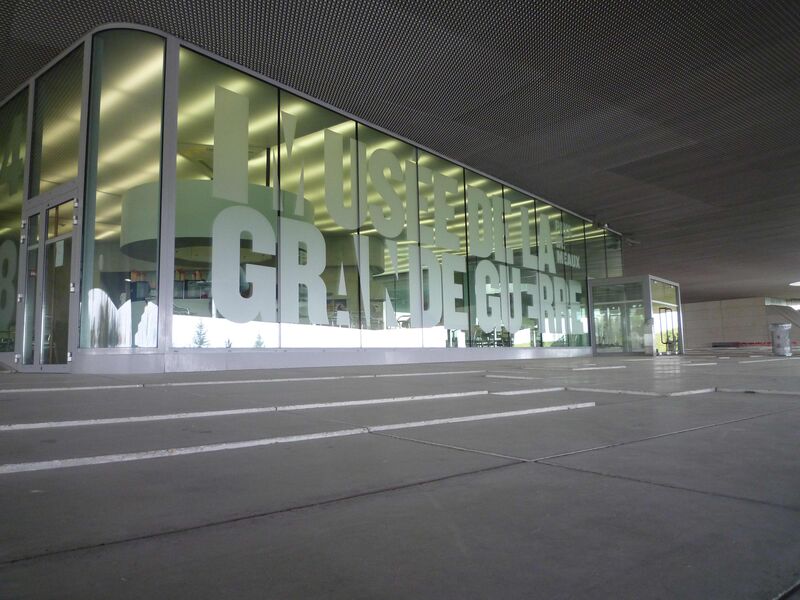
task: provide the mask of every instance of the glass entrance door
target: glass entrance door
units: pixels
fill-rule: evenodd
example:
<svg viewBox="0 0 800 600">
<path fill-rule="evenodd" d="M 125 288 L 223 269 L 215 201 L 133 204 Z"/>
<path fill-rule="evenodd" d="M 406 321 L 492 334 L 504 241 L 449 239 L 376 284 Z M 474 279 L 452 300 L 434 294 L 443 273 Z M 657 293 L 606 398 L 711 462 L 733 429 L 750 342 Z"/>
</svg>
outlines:
<svg viewBox="0 0 800 600">
<path fill-rule="evenodd" d="M 21 359 L 22 365 L 32 370 L 65 370 L 70 358 L 70 308 L 73 289 L 72 273 L 74 200 L 70 199 L 28 214 L 25 219 L 25 280 L 23 286 L 23 332 Z"/>
<path fill-rule="evenodd" d="M 651 296 L 653 323 L 653 333 L 656 350 L 656 354 L 678 354 L 681 350 L 678 290 L 676 286 L 656 279 L 651 279 Z"/>
</svg>

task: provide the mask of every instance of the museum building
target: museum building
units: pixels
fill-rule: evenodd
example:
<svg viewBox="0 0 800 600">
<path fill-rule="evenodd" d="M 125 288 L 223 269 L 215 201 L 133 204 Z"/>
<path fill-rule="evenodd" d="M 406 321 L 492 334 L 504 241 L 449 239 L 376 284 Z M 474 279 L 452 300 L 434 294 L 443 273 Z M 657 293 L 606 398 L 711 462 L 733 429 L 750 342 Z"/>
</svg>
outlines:
<svg viewBox="0 0 800 600">
<path fill-rule="evenodd" d="M 590 281 L 622 276 L 622 236 L 518 188 L 448 159 L 164 33 L 132 25 L 110 25 L 84 37 L 0 104 L 0 360 L 21 370 L 91 372 L 145 372 L 590 355 Z"/>
</svg>

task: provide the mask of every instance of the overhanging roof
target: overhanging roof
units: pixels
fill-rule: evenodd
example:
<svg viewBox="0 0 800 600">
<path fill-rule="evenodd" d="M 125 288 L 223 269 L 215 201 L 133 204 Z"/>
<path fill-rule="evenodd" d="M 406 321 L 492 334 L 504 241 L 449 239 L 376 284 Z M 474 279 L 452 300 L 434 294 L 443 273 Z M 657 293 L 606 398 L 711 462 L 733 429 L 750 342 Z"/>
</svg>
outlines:
<svg viewBox="0 0 800 600">
<path fill-rule="evenodd" d="M 430 148 L 620 230 L 638 243 L 625 249 L 625 274 L 653 272 L 681 283 L 685 301 L 761 295 L 791 297 L 788 282 L 800 280 L 800 2 L 658 2 L 598 3 L 587 0 L 523 2 L 309 1 L 141 1 L 110 3 L 98 0 L 12 1 L 0 16 L 0 98 L 4 96 L 86 32 L 109 22 L 134 22 L 166 31 Z"/>
</svg>

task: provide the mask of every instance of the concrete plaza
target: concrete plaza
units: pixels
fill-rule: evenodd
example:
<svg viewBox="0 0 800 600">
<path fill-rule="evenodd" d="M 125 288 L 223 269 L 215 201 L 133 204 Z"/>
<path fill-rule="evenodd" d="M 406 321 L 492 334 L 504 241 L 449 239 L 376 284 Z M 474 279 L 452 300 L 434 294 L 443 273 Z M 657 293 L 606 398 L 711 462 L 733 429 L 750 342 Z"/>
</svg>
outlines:
<svg viewBox="0 0 800 600">
<path fill-rule="evenodd" d="M 120 376 L 0 375 L 0 598 L 754 598 L 788 598 L 798 589 L 800 562 L 800 360 L 732 352 L 656 358 L 626 357 Z"/>
</svg>

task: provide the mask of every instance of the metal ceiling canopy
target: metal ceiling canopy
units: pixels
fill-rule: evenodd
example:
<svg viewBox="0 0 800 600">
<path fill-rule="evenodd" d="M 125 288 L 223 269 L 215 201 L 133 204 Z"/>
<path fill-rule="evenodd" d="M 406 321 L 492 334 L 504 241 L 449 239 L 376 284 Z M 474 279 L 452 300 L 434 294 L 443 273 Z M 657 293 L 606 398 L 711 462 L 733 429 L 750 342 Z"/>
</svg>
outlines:
<svg viewBox="0 0 800 600">
<path fill-rule="evenodd" d="M 347 0 L 326 3 L 315 0 L 193 0 L 117 2 L 102 0 L 11 0 L 0 14 L 0 97 L 5 97 L 65 48 L 92 29 L 111 22 L 132 22 L 163 30 L 468 165 L 529 190 L 560 205 L 610 225 L 639 243 L 625 247 L 625 274 L 657 273 L 681 283 L 684 302 L 760 295 L 792 297 L 788 282 L 800 280 L 800 4 L 796 0 L 751 2 L 632 1 L 599 3 L 590 0 L 486 3 L 481 1 Z"/>
</svg>

